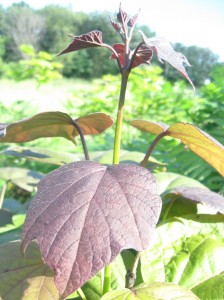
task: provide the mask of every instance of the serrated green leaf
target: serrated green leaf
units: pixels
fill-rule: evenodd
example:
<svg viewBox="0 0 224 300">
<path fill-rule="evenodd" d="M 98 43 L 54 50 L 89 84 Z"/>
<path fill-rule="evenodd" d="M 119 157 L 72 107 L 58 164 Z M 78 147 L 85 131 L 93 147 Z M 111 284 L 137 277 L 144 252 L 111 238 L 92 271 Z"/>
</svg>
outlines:
<svg viewBox="0 0 224 300">
<path fill-rule="evenodd" d="M 44 175 L 42 173 L 23 168 L 9 167 L 2 167 L 4 168 L 0 168 L 0 178 L 1 178 L 7 181 L 9 180 L 21 188 L 24 189 L 29 192 L 32 192 L 39 181 L 39 180 L 43 178 Z"/>
<path fill-rule="evenodd" d="M 101 300 L 132 300 L 168 300 L 172 299 L 173 300 L 178 299 L 195 300 L 199 300 L 197 296 L 190 291 L 184 288 L 172 283 L 144 283 L 131 290 L 126 288 L 126 289 L 110 292 L 104 295 Z"/>
</svg>

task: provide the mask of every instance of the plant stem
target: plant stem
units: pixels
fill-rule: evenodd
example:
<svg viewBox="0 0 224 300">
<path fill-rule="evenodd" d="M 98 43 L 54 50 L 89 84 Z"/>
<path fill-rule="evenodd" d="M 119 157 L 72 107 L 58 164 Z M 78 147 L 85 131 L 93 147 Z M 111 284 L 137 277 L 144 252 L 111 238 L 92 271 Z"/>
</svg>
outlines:
<svg viewBox="0 0 224 300">
<path fill-rule="evenodd" d="M 119 162 L 120 153 L 121 135 L 122 129 L 123 115 L 125 96 L 128 78 L 130 72 L 125 70 L 124 70 L 122 74 L 122 78 L 121 85 L 119 100 L 117 116 L 115 134 L 114 146 L 113 159 L 113 164 L 118 164 Z"/>
<path fill-rule="evenodd" d="M 83 300 L 87 300 L 87 299 L 81 288 L 80 287 L 77 291 L 77 292 L 81 298 Z"/>
<path fill-rule="evenodd" d="M 5 183 L 2 187 L 2 189 L 0 195 L 0 210 L 2 207 L 4 199 L 7 186 Z"/>
<path fill-rule="evenodd" d="M 136 280 L 136 276 L 137 270 L 138 265 L 141 253 L 140 251 L 138 252 L 136 252 L 135 260 L 131 271 L 128 271 L 126 275 L 126 288 L 132 288 L 134 285 Z"/>
<path fill-rule="evenodd" d="M 112 270 L 111 269 L 111 265 L 107 265 L 104 270 L 104 276 L 103 291 L 103 295 L 110 291 L 111 281 L 111 274 Z"/>
<path fill-rule="evenodd" d="M 80 136 L 82 144 L 85 157 L 86 160 L 90 160 L 90 159 L 86 143 L 83 132 L 81 128 L 74 119 L 73 122 L 73 123 L 77 130 Z"/>
<path fill-rule="evenodd" d="M 140 166 L 145 167 L 146 167 L 147 164 L 150 156 L 156 145 L 160 140 L 161 139 L 166 135 L 166 132 L 161 132 L 154 140 L 150 146 L 143 160 L 140 164 Z"/>
</svg>

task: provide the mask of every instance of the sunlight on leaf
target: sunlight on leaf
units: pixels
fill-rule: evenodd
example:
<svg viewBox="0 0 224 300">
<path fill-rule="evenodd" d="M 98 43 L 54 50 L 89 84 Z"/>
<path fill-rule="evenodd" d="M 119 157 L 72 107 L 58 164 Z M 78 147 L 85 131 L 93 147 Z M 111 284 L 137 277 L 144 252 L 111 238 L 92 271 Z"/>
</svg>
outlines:
<svg viewBox="0 0 224 300">
<path fill-rule="evenodd" d="M 37 195 L 31 203 L 27 215 L 22 234 L 22 250 L 24 251 L 31 240 L 37 239 L 45 261 L 56 273 L 56 283 L 61 295 L 67 296 L 82 285 L 102 268 L 113 261 L 122 250 L 132 248 L 140 251 L 148 247 L 152 233 L 157 223 L 161 208 L 161 200 L 157 193 L 155 177 L 146 169 L 138 166 L 125 164 L 109 166 L 104 166 L 92 161 L 85 161 L 68 164 L 48 174 L 40 183 Z"/>
<path fill-rule="evenodd" d="M 224 273 L 217 275 L 201 283 L 197 286 L 192 289 L 192 290 L 200 299 L 213 300 L 218 300 L 223 299 L 224 295 Z"/>
<path fill-rule="evenodd" d="M 3 128 L 4 133 L 3 137 L 0 137 L 0 142 L 15 143 L 26 142 L 45 137 L 63 137 L 74 142 L 74 138 L 79 135 L 78 130 L 74 127 L 73 120 L 68 114 L 60 112 L 43 112 L 45 113 L 40 113 L 32 117 L 9 124 L 4 130 Z M 98 134 L 106 129 L 111 126 L 113 122 L 110 116 L 103 113 L 94 113 L 89 115 L 81 117 L 75 120 L 82 130 L 84 135 Z"/>
<path fill-rule="evenodd" d="M 168 299 L 177 300 L 182 299 L 195 300 L 199 300 L 199 298 L 189 290 L 175 284 L 171 283 L 144 283 L 137 286 L 132 290 L 128 289 L 119 290 L 110 292 L 104 295 L 100 300 L 122 300 L 126 299 L 131 300 L 170 300 Z"/>
<path fill-rule="evenodd" d="M 20 241 L 15 241 L 4 245 L 0 246 L 0 298 L 10 300 L 20 299 L 23 300 L 46 300 L 59 299 L 58 291 L 54 283 L 54 276 L 53 272 L 42 260 L 38 246 L 33 241 L 28 248 L 25 257 L 22 257 L 19 249 L 20 245 Z"/>
<path fill-rule="evenodd" d="M 224 241 L 223 237 L 224 223 L 224 215 L 209 215 L 203 214 L 201 215 L 191 215 L 171 218 L 160 225 L 155 230 L 149 250 L 143 252 L 141 256 L 141 270 L 144 281 L 160 281 L 173 282 L 187 288 L 192 288 L 202 282 L 219 274 L 224 271 L 224 262 L 222 258 L 224 254 Z"/>
<path fill-rule="evenodd" d="M 149 132 L 153 134 L 158 134 L 164 132 L 166 136 L 170 136 L 179 139 L 195 153 L 206 161 L 211 165 L 224 177 L 224 146 L 216 140 L 211 136 L 200 129 L 196 126 L 188 123 L 180 122 L 173 125 L 169 126 L 165 124 L 147 121 L 141 120 L 135 120 L 131 122 L 131 125 L 143 131 Z"/>
<path fill-rule="evenodd" d="M 194 90 L 195 89 L 193 84 L 187 73 L 185 68 L 183 64 L 186 64 L 187 66 L 191 66 L 187 59 L 182 53 L 178 52 L 175 51 L 171 45 L 166 39 L 159 37 L 147 38 L 142 31 L 140 31 L 142 38 L 144 42 L 147 46 L 152 48 L 156 53 L 159 60 L 162 64 L 164 60 L 166 61 L 179 71 L 189 82 L 192 86 Z"/>
</svg>

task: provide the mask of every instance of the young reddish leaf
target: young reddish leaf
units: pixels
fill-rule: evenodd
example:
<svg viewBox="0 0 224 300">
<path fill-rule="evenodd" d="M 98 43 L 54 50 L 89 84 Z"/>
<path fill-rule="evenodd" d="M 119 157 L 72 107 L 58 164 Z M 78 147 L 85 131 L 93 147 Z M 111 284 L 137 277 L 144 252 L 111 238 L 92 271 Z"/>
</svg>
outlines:
<svg viewBox="0 0 224 300">
<path fill-rule="evenodd" d="M 120 23 L 116 22 L 115 22 L 110 18 L 111 23 L 114 29 L 119 32 L 122 30 L 122 27 Z"/>
<path fill-rule="evenodd" d="M 166 124 L 161 122 L 156 122 L 141 120 L 133 120 L 131 123 L 131 125 L 137 128 L 142 131 L 146 132 L 150 132 L 150 133 L 158 135 L 159 134 L 166 131 L 169 127 L 170 126 Z"/>
<path fill-rule="evenodd" d="M 138 18 L 139 12 L 138 13 L 129 19 L 127 24 L 130 28 L 131 27 L 135 26 L 136 23 Z"/>
<path fill-rule="evenodd" d="M 149 64 L 153 54 L 152 50 L 150 48 L 145 46 L 141 46 L 138 50 L 133 63 L 132 68 L 134 68 L 141 64 L 146 63 L 144 64 Z M 123 67 L 125 63 L 125 46 L 122 44 L 114 44 L 113 47 L 117 53 L 121 64 L 122 66 Z M 114 53 L 111 55 L 111 59 L 116 59 L 116 55 Z"/>
<path fill-rule="evenodd" d="M 78 131 L 74 126 L 72 118 L 68 114 L 60 112 L 43 112 L 45 113 L 40 113 L 32 117 L 16 122 L 10 124 L 3 129 L 3 137 L 0 133 L 0 142 L 15 143 L 31 141 L 39 138 L 46 137 L 63 137 L 74 142 L 74 138 L 79 135 Z M 109 127 L 113 124 L 111 117 L 105 114 L 101 113 L 94 113 L 77 119 L 76 121 L 83 131 L 83 134 L 87 135 L 92 134 L 97 134 L 103 131 Z"/>
<path fill-rule="evenodd" d="M 201 157 L 216 169 L 220 174 L 224 176 L 224 146 L 208 134 L 203 131 L 194 125 L 187 123 L 180 122 L 173 125 L 169 127 L 168 125 L 160 123 L 156 123 L 148 121 L 136 120 L 131 122 L 131 125 L 143 131 L 149 132 L 155 134 L 160 134 L 161 132 L 165 132 L 165 135 L 180 139 L 183 143 L 187 145 L 191 150 Z"/>
<path fill-rule="evenodd" d="M 184 187 L 179 187 L 174 189 L 171 193 L 179 194 L 183 197 L 189 200 L 207 205 L 217 210 L 221 213 L 224 214 L 224 197 L 221 195 L 217 193 L 210 191 L 209 189 L 196 187 L 186 187 L 182 186 Z"/>
<path fill-rule="evenodd" d="M 118 22 L 122 23 L 123 24 L 127 24 L 128 20 L 129 22 L 129 17 L 127 13 L 121 9 L 121 4 L 119 8 L 119 13 L 117 14 L 117 18 Z"/>
<path fill-rule="evenodd" d="M 175 51 L 171 45 L 166 39 L 159 37 L 151 38 L 147 38 L 144 34 L 144 33 L 140 31 L 144 42 L 147 46 L 152 48 L 156 53 L 159 60 L 162 64 L 164 60 L 171 64 L 174 68 L 175 68 L 189 81 L 193 88 L 194 90 L 194 85 L 189 77 L 183 64 L 186 64 L 187 66 L 191 66 L 187 59 L 182 53 L 178 52 Z"/>
<path fill-rule="evenodd" d="M 24 225 L 22 236 L 22 251 L 24 251 L 31 240 L 37 239 L 45 262 L 56 272 L 55 281 L 61 295 L 65 297 L 81 286 L 102 268 L 113 261 L 118 254 L 124 249 L 132 248 L 140 251 L 147 248 L 160 213 L 161 207 L 161 198 L 157 195 L 155 178 L 147 169 L 133 165 L 121 165 L 105 166 L 92 161 L 82 161 L 63 166 L 49 174 L 40 182 L 38 192 L 30 205 Z"/>
<path fill-rule="evenodd" d="M 79 36 L 75 36 L 74 35 L 73 40 L 69 45 L 69 46 L 57 55 L 58 56 L 67 53 L 72 52 L 86 48 L 95 47 L 101 47 L 103 46 L 102 37 L 102 32 L 96 30 L 85 34 L 83 34 Z"/>
</svg>

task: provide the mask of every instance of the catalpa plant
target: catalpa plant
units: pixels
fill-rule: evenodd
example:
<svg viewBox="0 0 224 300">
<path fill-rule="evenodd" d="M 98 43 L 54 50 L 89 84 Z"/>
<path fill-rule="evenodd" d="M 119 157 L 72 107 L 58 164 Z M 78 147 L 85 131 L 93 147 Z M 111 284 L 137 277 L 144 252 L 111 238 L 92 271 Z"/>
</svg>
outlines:
<svg viewBox="0 0 224 300">
<path fill-rule="evenodd" d="M 193 125 L 180 122 L 170 126 L 166 124 L 143 120 L 135 120 L 130 124 L 139 129 L 156 135 L 155 139 L 149 148 L 139 165 L 135 164 L 120 163 L 120 149 L 126 89 L 129 75 L 132 69 L 142 64 L 149 65 L 154 53 L 162 64 L 165 60 L 174 67 L 193 85 L 183 65 L 190 65 L 185 56 L 175 51 L 169 42 L 162 38 L 148 38 L 140 31 L 140 43 L 134 50 L 130 49 L 130 43 L 138 15 L 131 17 L 120 8 L 117 17 L 117 21 L 111 20 L 111 24 L 121 38 L 122 43 L 111 46 L 104 43 L 101 31 L 95 31 L 72 37 L 72 42 L 59 55 L 92 47 L 103 47 L 111 50 L 111 59 L 116 60 L 121 74 L 121 84 L 116 123 L 112 165 L 105 165 L 90 159 L 84 136 L 101 133 L 113 124 L 111 117 L 103 113 L 96 113 L 74 119 L 65 113 L 57 112 L 46 112 L 14 123 L 1 125 L 0 142 L 22 142 L 29 141 L 42 137 L 60 136 L 74 142 L 78 134 L 81 138 L 85 159 L 77 162 L 68 163 L 60 161 L 63 165 L 49 174 L 40 181 L 37 193 L 29 207 L 22 233 L 21 250 L 24 254 L 29 243 L 34 239 L 38 242 L 43 260 L 54 272 L 56 286 L 59 292 L 58 298 L 63 299 L 78 290 L 81 298 L 86 299 L 80 288 L 91 278 L 101 270 L 101 280 L 102 288 L 100 294 L 104 299 L 127 299 L 129 295 L 137 299 L 169 299 L 174 296 L 189 299 L 198 299 L 193 293 L 175 284 L 167 283 L 149 284 L 146 279 L 143 285 L 135 287 L 136 274 L 141 252 L 149 248 L 152 237 L 160 216 L 162 205 L 162 201 L 157 188 L 157 180 L 147 167 L 147 163 L 154 148 L 160 139 L 167 136 L 179 139 L 193 151 L 214 167 L 220 174 L 224 175 L 224 147 L 218 142 L 200 129 Z M 223 213 L 223 197 L 212 192 L 202 186 L 193 188 L 186 186 L 182 186 L 175 189 L 170 189 L 168 195 L 173 195 L 187 201 L 205 204 Z M 111 284 L 111 264 L 123 249 L 134 249 L 128 254 L 134 256 L 133 264 L 129 269 L 126 276 L 126 289 L 116 292 L 110 292 Z"/>
</svg>

